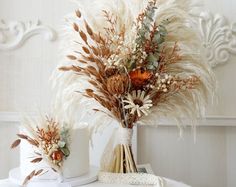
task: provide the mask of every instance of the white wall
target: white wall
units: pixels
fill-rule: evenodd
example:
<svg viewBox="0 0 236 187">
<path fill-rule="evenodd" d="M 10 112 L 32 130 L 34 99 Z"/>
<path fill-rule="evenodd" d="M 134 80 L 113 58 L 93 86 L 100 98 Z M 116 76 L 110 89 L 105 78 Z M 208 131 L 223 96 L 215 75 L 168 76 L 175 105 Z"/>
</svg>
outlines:
<svg viewBox="0 0 236 187">
<path fill-rule="evenodd" d="M 17 149 L 13 151 L 10 148 L 11 143 L 16 139 L 15 135 L 17 132 L 16 124 L 14 122 L 10 123 L 6 122 L 1 122 L 0 125 L 0 148 L 0 179 L 5 178 L 8 176 L 8 170 L 17 166 L 19 161 L 19 150 Z"/>
<path fill-rule="evenodd" d="M 198 127 L 197 132 L 197 139 L 195 144 L 194 142 L 191 127 L 186 128 L 182 139 L 179 139 L 178 129 L 175 127 L 164 127 L 152 128 L 140 127 L 138 133 L 138 159 L 139 163 L 149 163 L 152 165 L 154 172 L 158 175 L 167 177 L 182 181 L 195 187 L 236 187 L 236 178 L 235 180 L 236 168 L 236 127 Z"/>
<path fill-rule="evenodd" d="M 236 136 L 236 127 L 227 127 L 226 130 L 226 135 L 227 133 L 226 140 L 226 144 L 227 158 L 226 156 L 227 164 L 227 183 L 228 187 L 235 187 L 236 185 L 236 177 L 235 179 L 236 171 Z"/>
</svg>

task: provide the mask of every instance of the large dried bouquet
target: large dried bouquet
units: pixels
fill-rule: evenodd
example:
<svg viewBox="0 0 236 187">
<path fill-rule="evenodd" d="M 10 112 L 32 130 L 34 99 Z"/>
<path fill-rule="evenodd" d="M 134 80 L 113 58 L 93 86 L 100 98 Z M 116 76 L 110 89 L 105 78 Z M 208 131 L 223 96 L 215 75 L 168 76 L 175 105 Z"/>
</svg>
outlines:
<svg viewBox="0 0 236 187">
<path fill-rule="evenodd" d="M 107 9 L 101 10 L 102 17 L 96 15 L 95 9 L 87 10 L 91 15 L 86 20 L 78 9 L 73 17 L 68 18 L 68 26 L 74 30 L 67 33 L 66 42 L 67 46 L 67 60 L 60 64 L 59 71 L 55 75 L 55 81 L 59 89 L 57 101 L 68 109 L 76 105 L 90 106 L 95 112 L 94 116 L 100 113 L 117 120 L 121 128 L 118 133 L 116 143 L 113 149 L 102 163 L 102 170 L 117 173 L 137 172 L 131 148 L 132 128 L 139 122 L 145 124 L 157 124 L 160 116 L 179 120 L 184 117 L 195 119 L 201 115 L 214 88 L 214 79 L 210 69 L 200 53 L 200 40 L 197 32 L 192 26 L 192 19 L 189 13 L 191 7 L 188 0 L 172 0 L 162 1 L 152 0 L 147 2 L 145 8 L 141 11 L 138 3 L 134 3 L 130 9 L 129 1 L 120 1 L 117 8 L 112 7 L 115 3 L 109 2 Z M 89 19 L 92 15 L 97 16 L 93 20 Z"/>
</svg>

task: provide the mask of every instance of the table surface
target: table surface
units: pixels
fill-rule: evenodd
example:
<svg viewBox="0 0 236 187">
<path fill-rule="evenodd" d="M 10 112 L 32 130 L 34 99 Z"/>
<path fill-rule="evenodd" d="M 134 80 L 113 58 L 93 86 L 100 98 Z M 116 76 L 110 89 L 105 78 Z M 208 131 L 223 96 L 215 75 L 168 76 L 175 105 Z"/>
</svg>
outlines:
<svg viewBox="0 0 236 187">
<path fill-rule="evenodd" d="M 115 184 L 106 184 L 96 181 L 98 182 L 96 182 L 81 186 L 79 187 L 134 187 L 134 185 Z M 187 185 L 180 182 L 175 181 L 170 179 L 166 179 L 165 177 L 166 185 L 165 187 L 191 187 Z M 7 179 L 3 180 L 0 180 L 0 187 L 20 187 L 20 186 L 15 184 L 11 182 Z M 135 185 L 135 187 L 145 187 L 143 186 L 147 187 L 149 185 Z M 59 184 L 57 187 L 61 187 Z M 29 185 L 27 185 L 30 187 L 33 187 Z M 36 186 L 38 187 L 43 186 L 39 185 L 41 186 Z M 149 186 L 151 186 L 150 184 Z"/>
</svg>

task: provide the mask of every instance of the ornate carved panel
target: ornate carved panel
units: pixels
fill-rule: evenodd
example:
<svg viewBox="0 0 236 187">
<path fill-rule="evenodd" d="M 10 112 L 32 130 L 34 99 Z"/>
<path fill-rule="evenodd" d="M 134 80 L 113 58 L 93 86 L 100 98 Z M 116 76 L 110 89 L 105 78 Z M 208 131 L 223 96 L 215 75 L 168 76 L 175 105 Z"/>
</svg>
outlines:
<svg viewBox="0 0 236 187">
<path fill-rule="evenodd" d="M 217 65 L 226 63 L 229 59 L 232 54 L 236 55 L 236 23 L 234 23 L 230 24 L 225 17 L 219 14 L 213 14 L 209 12 L 202 12 L 200 16 L 200 24 L 199 24 L 202 37 L 203 46 L 204 46 L 206 54 L 208 61 L 211 65 L 213 67 L 217 66 Z"/>
<path fill-rule="evenodd" d="M 7 22 L 3 20 L 0 20 L 0 50 L 8 50 L 15 49 L 23 45 L 26 41 L 26 40 L 35 35 L 43 35 L 45 39 L 52 41 L 56 39 L 56 32 L 51 28 L 40 23 L 40 21 L 31 21 L 25 22 L 15 21 Z"/>
</svg>

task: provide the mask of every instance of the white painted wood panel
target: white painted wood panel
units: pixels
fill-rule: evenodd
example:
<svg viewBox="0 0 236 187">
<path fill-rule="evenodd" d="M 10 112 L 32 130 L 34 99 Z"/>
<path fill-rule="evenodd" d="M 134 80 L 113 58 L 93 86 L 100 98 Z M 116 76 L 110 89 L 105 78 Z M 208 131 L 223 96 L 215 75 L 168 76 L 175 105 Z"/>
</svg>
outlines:
<svg viewBox="0 0 236 187">
<path fill-rule="evenodd" d="M 186 128 L 182 139 L 179 138 L 178 128 L 174 127 L 167 127 L 151 128 L 141 127 L 138 131 L 138 159 L 139 163 L 150 163 L 152 166 L 155 174 L 167 177 L 184 182 L 195 187 L 235 187 L 236 181 L 235 177 L 236 169 L 236 153 L 235 149 L 236 141 L 236 127 L 201 127 L 197 128 L 197 136 L 196 143 L 194 143 L 193 136 L 190 127 Z"/>
<path fill-rule="evenodd" d="M 22 22 L 22 28 L 18 24 L 17 27 L 20 31 L 23 28 L 26 30 L 13 33 L 9 30 L 5 30 L 1 29 L 2 39 L 7 40 L 1 42 L 2 50 L 0 50 L 0 68 L 1 72 L 0 76 L 1 80 L 0 85 L 0 111 L 8 111 L 12 112 L 25 111 L 30 111 L 35 110 L 36 107 L 44 109 L 49 106 L 51 94 L 49 78 L 59 59 L 59 51 L 58 47 L 59 43 L 59 36 L 56 41 L 51 41 L 44 37 L 50 37 L 50 35 L 55 38 L 62 24 L 64 15 L 74 10 L 73 4 L 69 1 L 64 0 L 58 1 L 52 0 L 48 1 L 44 0 L 40 1 L 34 1 L 24 0 L 20 1 L 14 0 L 1 0 L 0 5 L 0 14 L 1 26 L 11 25 L 15 22 Z M 13 46 L 11 44 L 18 41 L 22 35 L 25 39 L 22 45 L 16 45 L 14 50 L 9 51 L 7 46 Z M 37 22 L 38 19 L 40 22 L 39 26 L 32 26 L 27 28 L 29 22 Z M 31 36 L 30 34 L 30 27 L 32 30 L 31 34 L 39 34 Z"/>
</svg>

